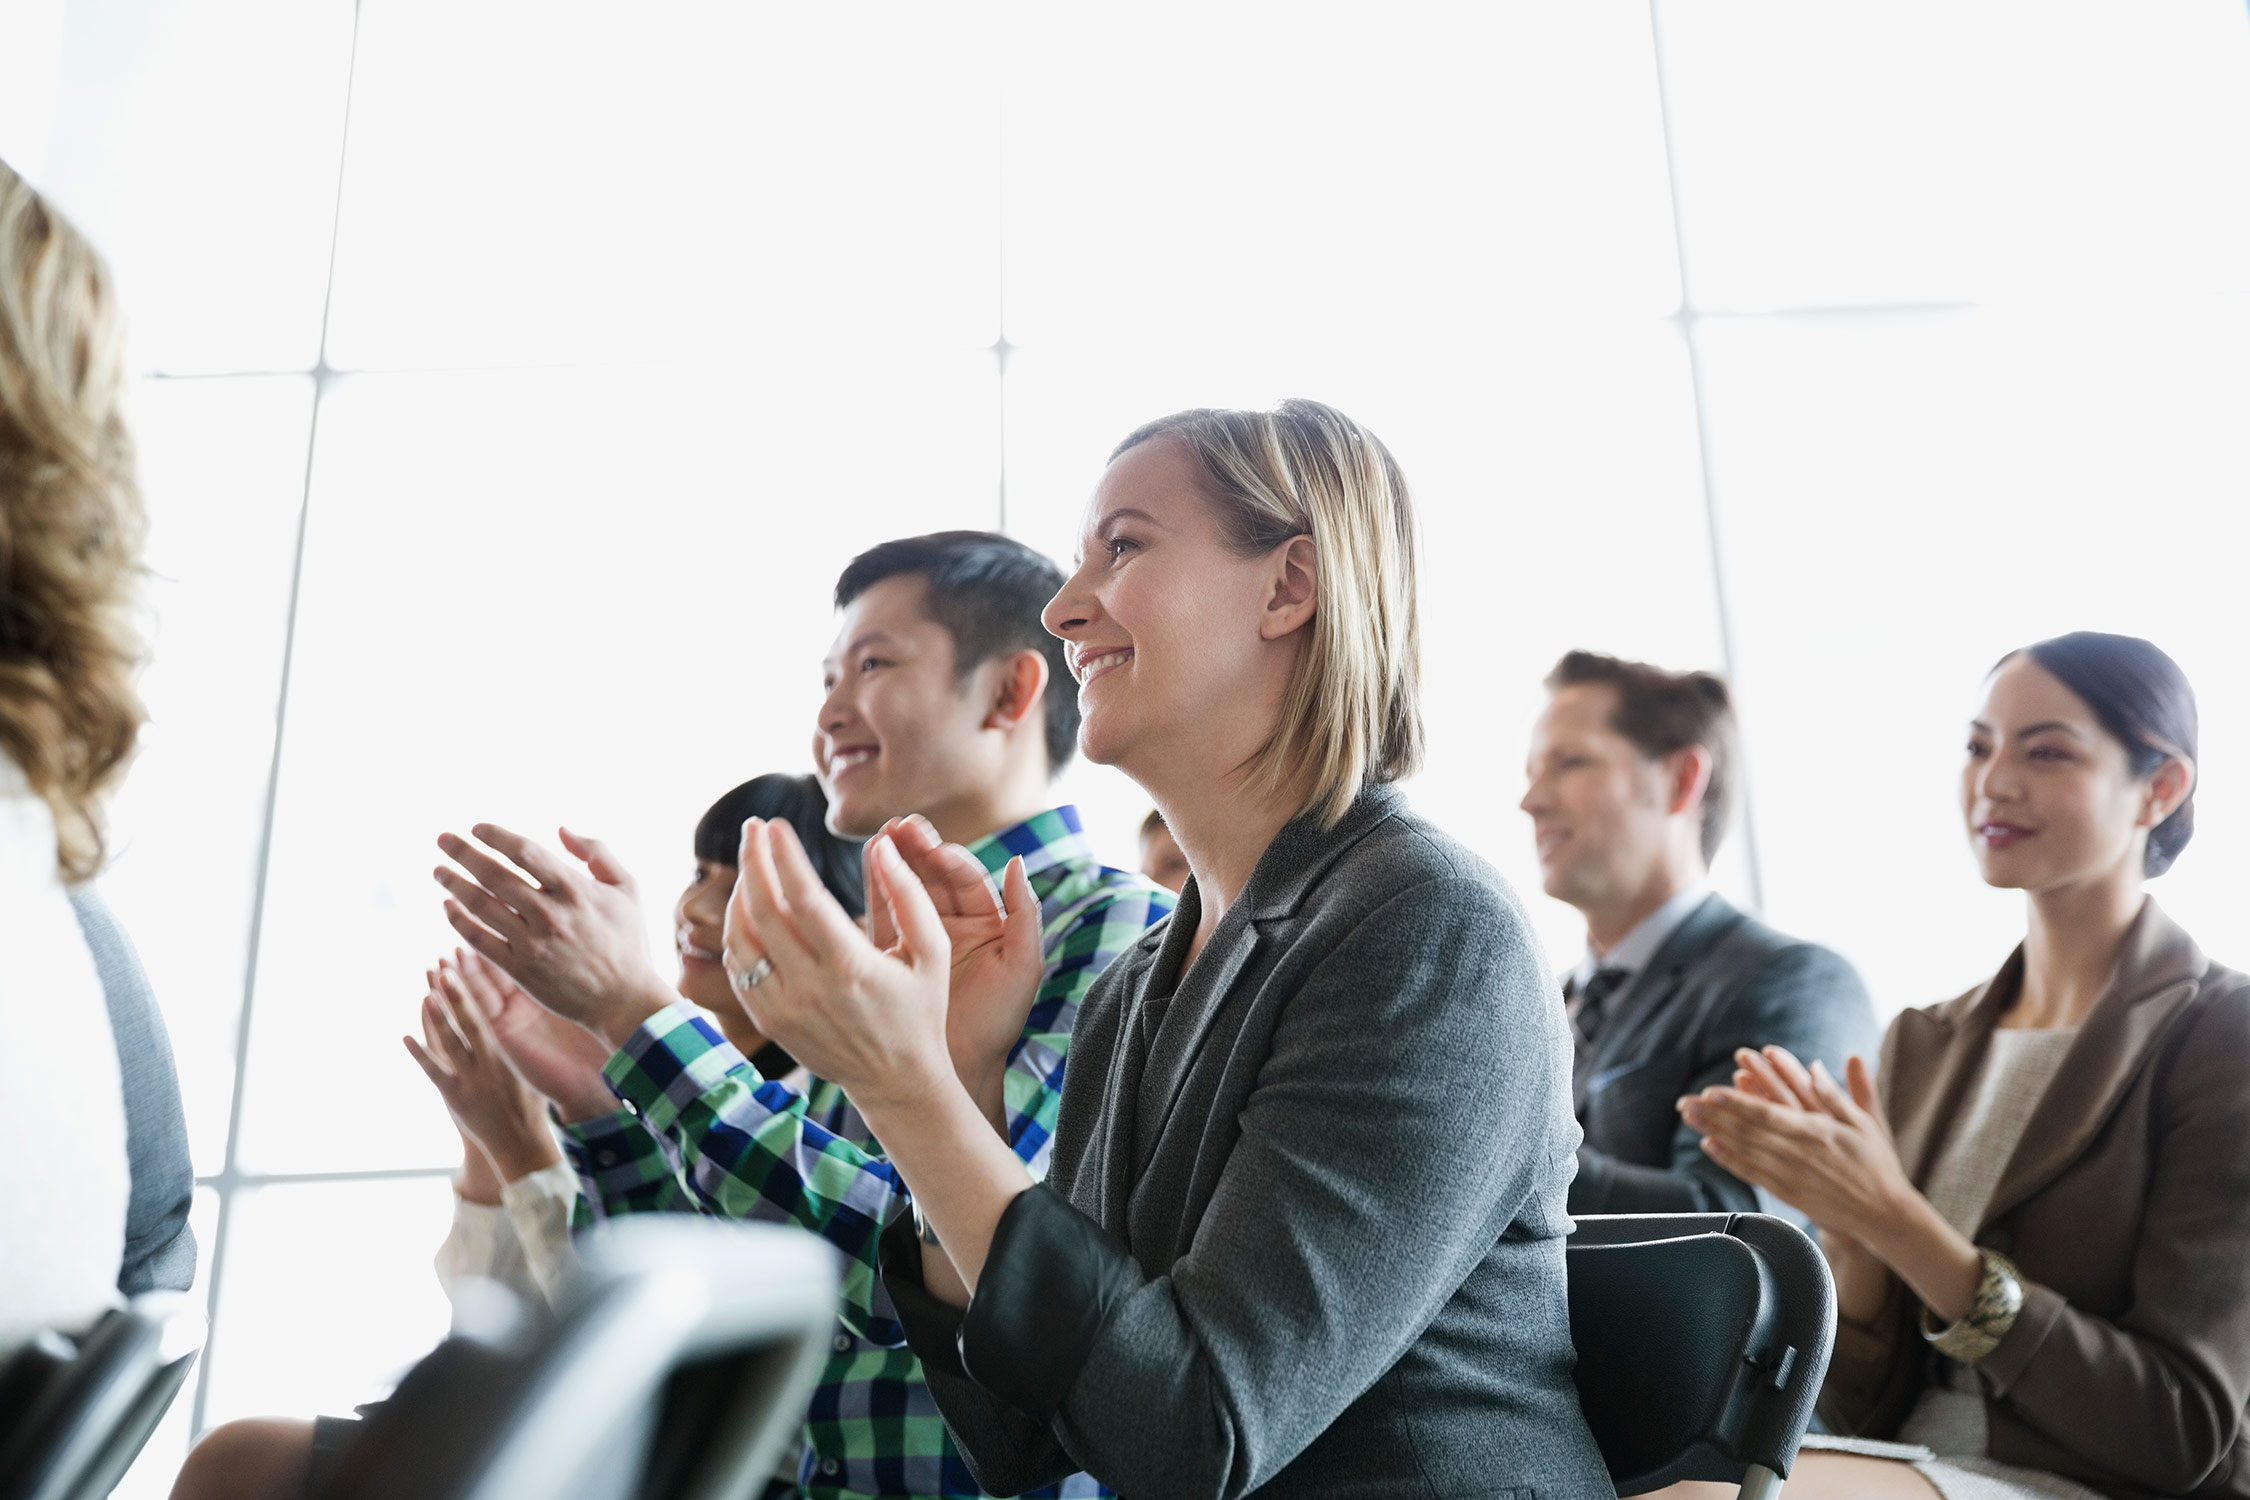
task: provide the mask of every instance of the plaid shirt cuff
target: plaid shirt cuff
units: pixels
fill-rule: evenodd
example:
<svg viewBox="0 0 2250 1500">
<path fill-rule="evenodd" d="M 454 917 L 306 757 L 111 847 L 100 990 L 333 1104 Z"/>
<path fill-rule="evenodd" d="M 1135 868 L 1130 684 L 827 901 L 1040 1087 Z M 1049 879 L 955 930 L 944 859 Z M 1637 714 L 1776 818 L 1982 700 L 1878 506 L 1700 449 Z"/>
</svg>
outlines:
<svg viewBox="0 0 2250 1500">
<path fill-rule="evenodd" d="M 619 1213 L 665 1207 L 679 1195 L 676 1164 L 664 1144 L 631 1110 L 621 1109 L 606 1115 L 560 1125 L 563 1149 L 580 1182 L 582 1199 L 592 1211 L 588 1218 L 598 1220 Z"/>
<path fill-rule="evenodd" d="M 676 1002 L 648 1018 L 604 1067 L 604 1075 L 614 1092 L 637 1112 L 649 1131 L 662 1135 L 673 1130 L 682 1112 L 695 1104 L 702 1095 L 746 1062 L 707 1019 L 687 1001 Z"/>
</svg>

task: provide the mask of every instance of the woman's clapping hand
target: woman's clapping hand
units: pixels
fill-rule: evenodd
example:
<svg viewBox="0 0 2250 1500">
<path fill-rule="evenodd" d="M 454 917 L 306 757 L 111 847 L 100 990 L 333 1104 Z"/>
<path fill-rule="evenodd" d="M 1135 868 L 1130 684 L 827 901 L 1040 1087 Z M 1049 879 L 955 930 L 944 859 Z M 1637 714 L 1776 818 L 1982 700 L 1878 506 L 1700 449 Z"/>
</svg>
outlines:
<svg viewBox="0 0 2250 1500">
<path fill-rule="evenodd" d="M 1801 1210 L 1825 1231 L 1859 1240 L 1896 1213 L 1899 1204 L 1915 1192 L 1900 1161 L 1865 1061 L 1855 1056 L 1846 1066 L 1848 1092 L 1816 1058 L 1809 1069 L 1783 1048 L 1738 1051 L 1734 1086 L 1710 1088 L 1679 1101 L 1682 1118 L 1705 1137 L 1702 1148 L 1719 1165 Z"/>
<path fill-rule="evenodd" d="M 601 1071 L 614 1050 L 585 1028 L 547 1009 L 509 976 L 478 954 L 458 948 L 451 958 L 441 959 L 435 977 L 458 1008 L 474 1008 L 486 1018 L 491 1034 L 521 1077 L 554 1104 L 564 1121 L 584 1120 L 614 1111 L 619 1106 Z"/>
<path fill-rule="evenodd" d="M 724 944 L 727 969 L 756 1027 L 817 1074 L 842 1086 L 861 1107 L 912 1100 L 955 1081 L 945 1029 L 952 946 L 936 908 L 887 833 L 867 843 L 868 901 L 886 948 L 861 932 L 820 882 L 789 824 L 752 819 L 744 825 L 736 886 L 728 905 Z"/>
<path fill-rule="evenodd" d="M 504 1056 L 480 1008 L 450 993 L 434 970 L 421 1009 L 422 1041 L 404 1037 L 405 1046 L 439 1093 L 459 1129 L 481 1149 L 504 1184 L 560 1162 L 561 1155 L 547 1124 L 539 1095 L 527 1085 Z"/>
</svg>

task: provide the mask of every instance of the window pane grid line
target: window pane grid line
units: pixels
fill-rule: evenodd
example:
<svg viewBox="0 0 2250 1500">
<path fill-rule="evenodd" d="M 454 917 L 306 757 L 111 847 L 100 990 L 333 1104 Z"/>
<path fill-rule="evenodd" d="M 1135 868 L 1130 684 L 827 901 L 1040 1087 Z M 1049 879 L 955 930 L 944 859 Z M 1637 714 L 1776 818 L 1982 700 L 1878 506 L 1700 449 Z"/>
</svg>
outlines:
<svg viewBox="0 0 2250 1500">
<path fill-rule="evenodd" d="M 196 1184 L 225 1194 L 240 1188 L 258 1188 L 319 1183 L 422 1180 L 453 1177 L 456 1169 L 449 1166 L 355 1169 L 324 1171 L 259 1173 L 224 1172 L 196 1178 Z"/>
<path fill-rule="evenodd" d="M 226 1265 L 234 1227 L 237 1191 L 247 1179 L 240 1170 L 241 1135 L 247 1092 L 248 1066 L 281 770 L 285 744 L 314 470 L 325 399 L 334 378 L 322 352 L 312 372 L 314 391 L 307 432 L 302 488 L 292 561 L 270 755 L 256 856 L 241 1005 L 237 1022 L 223 1170 L 216 1181 L 217 1209 L 208 1275 L 207 1326 L 190 1421 L 191 1433 L 200 1434 L 206 1426 L 213 1346 L 219 1343 Z M 334 202 L 332 206 L 319 349 L 325 351 L 334 298 L 335 269 L 348 162 L 353 93 L 357 72 L 363 0 L 354 0 L 349 58 L 346 71 Z"/>
<path fill-rule="evenodd" d="M 1675 115 L 1668 81 L 1661 0 L 1649 0 L 1648 9 L 1666 182 L 1681 300 L 1679 320 L 1687 354 L 1699 480 L 1703 496 L 1714 605 L 1724 674 L 1732 690 L 1739 694 L 1739 655 L 1728 588 L 1723 529 L 1711 435 L 1705 373 L 1697 333 L 1698 320 L 1683 215 L 1683 197 L 1674 128 Z M 1762 912 L 1765 904 L 1753 789 L 1748 776 L 1738 778 L 1745 874 L 1752 908 Z"/>
</svg>

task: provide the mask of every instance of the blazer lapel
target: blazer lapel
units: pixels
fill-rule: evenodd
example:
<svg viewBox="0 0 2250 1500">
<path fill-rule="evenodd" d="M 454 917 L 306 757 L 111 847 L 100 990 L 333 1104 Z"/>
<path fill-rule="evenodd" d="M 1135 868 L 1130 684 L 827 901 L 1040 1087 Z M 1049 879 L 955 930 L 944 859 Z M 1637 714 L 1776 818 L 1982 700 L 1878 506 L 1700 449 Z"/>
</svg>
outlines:
<svg viewBox="0 0 2250 1500">
<path fill-rule="evenodd" d="M 1152 966 L 1128 1012 L 1120 1020 L 1104 1084 L 1106 1128 L 1097 1134 L 1099 1157 L 1094 1164 L 1100 1185 L 1100 1222 L 1119 1235 L 1129 1238 L 1128 1203 L 1137 1174 L 1137 1124 L 1140 1100 L 1150 1053 L 1150 1037 L 1161 1022 L 1150 1016 L 1152 994 L 1167 996 L 1158 1004 L 1167 1008 L 1186 951 L 1199 917 L 1200 897 L 1192 877 L 1183 891 Z"/>
<path fill-rule="evenodd" d="M 1622 1062 L 1639 1061 L 1632 1045 L 1640 1033 L 1654 1022 L 1683 983 L 1687 971 L 1742 921 L 1742 914 L 1723 898 L 1713 893 L 1700 903 L 1662 943 L 1647 965 L 1618 998 L 1615 1011 L 1599 1029 L 1584 1075 L 1589 1079 Z"/>
<path fill-rule="evenodd" d="M 1341 854 L 1389 816 L 1401 799 L 1394 787 L 1377 785 L 1365 788 L 1337 827 L 1325 831 L 1303 817 L 1285 826 L 1261 858 L 1239 899 L 1223 918 L 1193 968 L 1184 975 L 1148 1046 L 1148 1072 L 1140 1087 L 1142 1104 L 1159 1103 L 1142 1118 L 1131 1179 L 1144 1173 L 1180 1104 L 1192 1067 L 1223 1016 L 1236 1009 L 1233 988 L 1261 944 L 1257 923 L 1292 916 L 1312 887 Z"/>
<path fill-rule="evenodd" d="M 2048 1185 L 2089 1148 L 2145 1065 L 2171 1023 L 2196 995 L 2206 962 L 2190 937 L 2149 900 L 2136 919 L 2107 988 L 2082 1023 L 2053 1080 L 2032 1115 L 1984 1213 L 1980 1230 Z"/>
<path fill-rule="evenodd" d="M 1962 1095 L 1980 1063 L 1994 1023 L 2020 990 L 2023 956 L 2020 944 L 1993 978 L 1979 988 L 1933 1012 L 1910 1010 L 1898 1016 L 1896 1041 L 1878 1086 L 1900 1158 L 1911 1182 L 1922 1184 Z"/>
<path fill-rule="evenodd" d="M 1199 960 L 1179 986 L 1172 1005 L 1148 1047 L 1148 1071 L 1141 1085 L 1145 1097 L 1158 1103 L 1135 1133 L 1134 1177 L 1145 1172 L 1180 1101 L 1190 1070 L 1224 1010 L 1230 1009 L 1230 990 L 1257 947 L 1258 937 L 1245 906 L 1238 904 L 1221 922 Z"/>
</svg>

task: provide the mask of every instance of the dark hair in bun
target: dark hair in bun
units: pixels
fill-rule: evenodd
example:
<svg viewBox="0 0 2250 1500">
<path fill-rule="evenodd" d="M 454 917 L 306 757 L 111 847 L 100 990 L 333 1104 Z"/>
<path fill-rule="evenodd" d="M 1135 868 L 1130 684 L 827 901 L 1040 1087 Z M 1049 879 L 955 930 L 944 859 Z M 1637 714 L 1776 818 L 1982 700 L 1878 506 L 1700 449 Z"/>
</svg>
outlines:
<svg viewBox="0 0 2250 1500">
<path fill-rule="evenodd" d="M 2195 763 L 2198 757 L 2198 713 L 2193 690 L 2181 669 L 2167 654 L 2146 639 L 2095 632 L 2076 632 L 2041 642 L 2009 655 L 2027 655 L 2080 698 L 2126 751 L 2133 774 L 2145 777 L 2174 755 Z M 2152 877 L 2166 872 L 2191 839 L 2194 827 L 2194 789 L 2186 800 L 2149 834 L 2143 873 Z"/>
<path fill-rule="evenodd" d="M 790 823 L 823 885 L 855 920 L 865 912 L 860 841 L 838 837 L 826 829 L 826 799 L 816 777 L 769 774 L 748 781 L 726 793 L 704 814 L 695 831 L 694 848 L 696 859 L 732 867 L 739 858 L 742 824 L 752 817 Z"/>
</svg>

